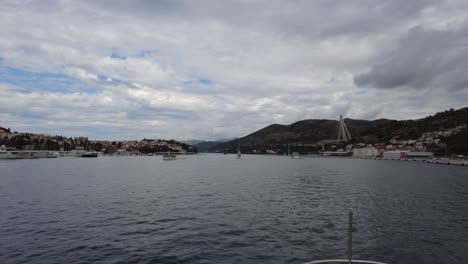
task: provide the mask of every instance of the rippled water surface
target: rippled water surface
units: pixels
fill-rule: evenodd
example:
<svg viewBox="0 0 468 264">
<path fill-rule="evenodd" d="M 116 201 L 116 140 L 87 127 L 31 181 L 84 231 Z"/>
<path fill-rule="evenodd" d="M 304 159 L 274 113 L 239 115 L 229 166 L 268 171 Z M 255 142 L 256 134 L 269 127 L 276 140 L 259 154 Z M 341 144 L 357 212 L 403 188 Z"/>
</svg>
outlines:
<svg viewBox="0 0 468 264">
<path fill-rule="evenodd" d="M 412 162 L 310 158 L 292 159 L 279 156 L 244 156 L 240 160 L 231 155 L 199 155 L 185 157 L 172 161 L 164 161 L 159 157 L 100 157 L 96 159 L 65 158 L 42 160 L 0 161 L 0 263 L 263 263 L 298 263 L 324 258 L 346 257 L 347 209 L 353 206 L 355 214 L 354 256 L 392 263 L 468 263 L 468 168 Z"/>
</svg>

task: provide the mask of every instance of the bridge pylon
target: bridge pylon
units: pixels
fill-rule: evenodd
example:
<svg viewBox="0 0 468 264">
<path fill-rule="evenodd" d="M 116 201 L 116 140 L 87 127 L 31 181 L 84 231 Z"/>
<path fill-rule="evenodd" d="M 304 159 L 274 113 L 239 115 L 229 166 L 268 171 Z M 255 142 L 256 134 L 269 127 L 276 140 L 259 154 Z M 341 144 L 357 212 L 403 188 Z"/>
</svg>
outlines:
<svg viewBox="0 0 468 264">
<path fill-rule="evenodd" d="M 340 143 L 341 141 L 346 142 L 350 140 L 351 140 L 351 136 L 349 132 L 345 122 L 342 115 L 340 115 L 340 119 L 338 129 L 338 136 L 337 143 Z"/>
</svg>

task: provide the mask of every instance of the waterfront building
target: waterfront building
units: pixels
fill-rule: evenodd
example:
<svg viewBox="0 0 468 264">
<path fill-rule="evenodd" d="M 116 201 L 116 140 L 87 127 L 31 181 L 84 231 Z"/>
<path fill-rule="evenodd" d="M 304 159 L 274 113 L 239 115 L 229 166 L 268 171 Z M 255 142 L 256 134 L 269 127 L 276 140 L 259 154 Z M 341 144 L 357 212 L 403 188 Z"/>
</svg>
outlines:
<svg viewBox="0 0 468 264">
<path fill-rule="evenodd" d="M 385 159 L 412 159 L 410 160 L 419 159 L 429 159 L 433 158 L 434 154 L 431 152 L 416 151 L 402 150 L 396 150 L 392 151 L 386 151 L 382 153 L 381 157 Z"/>
<path fill-rule="evenodd" d="M 418 152 L 411 151 L 413 152 L 408 152 L 406 155 L 408 159 L 430 159 L 434 157 L 434 156 L 433 152 L 421 151 L 416 151 Z"/>
<path fill-rule="evenodd" d="M 352 156 L 353 154 L 353 152 L 343 151 L 344 150 L 340 150 L 338 151 L 326 151 L 321 153 L 322 156 Z"/>
<path fill-rule="evenodd" d="M 353 156 L 356 157 L 376 157 L 378 154 L 378 150 L 375 148 L 371 146 L 366 146 L 368 147 L 356 148 L 352 149 Z"/>
<path fill-rule="evenodd" d="M 387 159 L 406 159 L 407 157 L 407 153 L 410 151 L 404 150 L 397 150 L 393 151 L 386 151 L 382 153 L 382 158 Z"/>
</svg>

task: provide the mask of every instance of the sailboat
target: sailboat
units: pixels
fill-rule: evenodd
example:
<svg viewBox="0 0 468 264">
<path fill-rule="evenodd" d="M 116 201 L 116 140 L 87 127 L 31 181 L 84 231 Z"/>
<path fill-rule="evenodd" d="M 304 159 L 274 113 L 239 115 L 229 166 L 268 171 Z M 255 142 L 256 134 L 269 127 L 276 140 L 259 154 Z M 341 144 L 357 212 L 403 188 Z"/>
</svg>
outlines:
<svg viewBox="0 0 468 264">
<path fill-rule="evenodd" d="M 238 140 L 238 147 L 237 154 L 237 158 L 241 158 L 240 142 L 240 137 Z"/>
</svg>

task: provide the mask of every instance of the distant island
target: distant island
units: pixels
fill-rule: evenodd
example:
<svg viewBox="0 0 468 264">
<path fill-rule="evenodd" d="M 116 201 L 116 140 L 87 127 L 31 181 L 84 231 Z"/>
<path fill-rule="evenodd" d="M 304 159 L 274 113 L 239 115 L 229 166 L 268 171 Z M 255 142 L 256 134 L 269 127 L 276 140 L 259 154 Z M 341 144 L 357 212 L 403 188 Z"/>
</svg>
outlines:
<svg viewBox="0 0 468 264">
<path fill-rule="evenodd" d="M 438 156 L 449 155 L 468 155 L 468 107 L 456 110 L 450 109 L 425 118 L 414 120 L 399 120 L 382 119 L 370 121 L 366 120 L 344 119 L 352 137 L 351 141 L 338 143 L 334 142 L 338 135 L 338 120 L 312 119 L 299 121 L 289 125 L 272 124 L 240 139 L 241 151 L 245 153 L 274 154 L 284 154 L 288 151 L 300 152 L 301 154 L 314 153 L 324 150 L 332 150 L 358 148 L 369 146 L 379 150 L 406 149 L 420 151 L 431 151 Z M 209 152 L 236 153 L 238 146 L 238 139 L 218 144 L 209 148 Z"/>
</svg>

